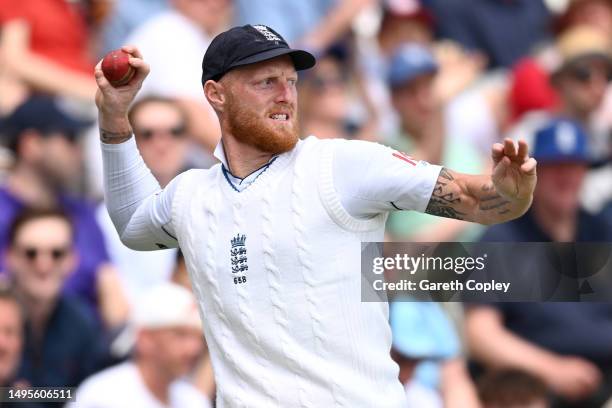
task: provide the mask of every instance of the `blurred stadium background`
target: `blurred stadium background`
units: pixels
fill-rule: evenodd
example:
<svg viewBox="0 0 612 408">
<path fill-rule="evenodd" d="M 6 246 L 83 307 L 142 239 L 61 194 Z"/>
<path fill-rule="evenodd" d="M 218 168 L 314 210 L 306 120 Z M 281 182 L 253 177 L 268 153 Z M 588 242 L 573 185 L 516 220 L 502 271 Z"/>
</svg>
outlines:
<svg viewBox="0 0 612 408">
<path fill-rule="evenodd" d="M 102 201 L 102 173 L 96 124 L 94 66 L 106 52 L 128 43 L 139 47 L 152 70 L 129 116 L 141 153 L 162 186 L 186 168 L 213 166 L 212 151 L 220 135 L 214 114 L 203 97 L 200 82 L 202 56 L 214 35 L 235 24 L 269 24 L 293 45 L 304 47 L 318 56 L 318 66 L 299 75 L 299 98 L 302 135 L 369 140 L 390 145 L 414 157 L 468 173 L 488 172 L 490 146 L 505 137 L 526 139 L 539 163 L 539 182 L 532 210 L 518 221 L 490 228 L 408 212 L 393 214 L 388 221 L 387 240 L 432 242 L 453 241 L 612 241 L 612 0 L 0 0 L 0 339 L 0 386 L 79 386 L 77 407 L 214 407 L 214 373 L 200 330 L 193 318 L 175 305 L 190 302 L 189 279 L 180 252 L 137 253 L 122 246 Z M 393 350 L 411 407 L 605 407 L 612 394 L 612 305 L 570 303 L 475 305 L 421 303 L 392 303 Z"/>
</svg>

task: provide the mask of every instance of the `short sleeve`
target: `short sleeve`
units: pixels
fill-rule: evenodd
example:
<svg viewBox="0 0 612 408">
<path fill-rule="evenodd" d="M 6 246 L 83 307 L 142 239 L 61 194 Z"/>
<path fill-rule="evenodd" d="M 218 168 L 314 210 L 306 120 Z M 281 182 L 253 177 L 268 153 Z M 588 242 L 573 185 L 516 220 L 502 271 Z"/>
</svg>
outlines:
<svg viewBox="0 0 612 408">
<path fill-rule="evenodd" d="M 423 213 L 427 206 L 440 171 L 442 167 L 417 160 L 403 153 L 376 143 L 360 141 L 342 141 L 335 146 L 333 165 L 333 175 L 334 185 L 342 203 L 347 212 L 357 218 L 367 218 L 379 213 L 394 210 L 415 210 Z"/>
</svg>

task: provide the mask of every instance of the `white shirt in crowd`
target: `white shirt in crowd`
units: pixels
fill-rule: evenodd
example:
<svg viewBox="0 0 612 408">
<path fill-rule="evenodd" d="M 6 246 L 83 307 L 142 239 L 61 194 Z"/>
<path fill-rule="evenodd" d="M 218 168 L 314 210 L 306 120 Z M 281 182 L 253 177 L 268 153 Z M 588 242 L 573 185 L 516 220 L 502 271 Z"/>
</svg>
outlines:
<svg viewBox="0 0 612 408">
<path fill-rule="evenodd" d="M 74 402 L 66 405 L 66 408 L 122 408 L 126 407 L 135 408 L 212 408 L 211 402 L 203 394 L 187 381 L 177 380 L 170 385 L 169 392 L 169 404 L 165 405 L 154 396 L 147 388 L 135 363 L 131 362 L 125 362 L 102 371 L 90 377 L 77 389 Z"/>
</svg>

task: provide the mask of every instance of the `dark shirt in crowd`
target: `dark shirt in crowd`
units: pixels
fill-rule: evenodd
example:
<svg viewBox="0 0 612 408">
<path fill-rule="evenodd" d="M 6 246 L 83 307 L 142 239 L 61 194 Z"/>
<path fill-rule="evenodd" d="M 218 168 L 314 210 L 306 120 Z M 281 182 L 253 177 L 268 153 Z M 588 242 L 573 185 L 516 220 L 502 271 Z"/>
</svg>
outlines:
<svg viewBox="0 0 612 408">
<path fill-rule="evenodd" d="M 67 296 L 61 296 L 58 301 L 50 317 L 41 339 L 35 339 L 30 326 L 26 321 L 22 358 L 17 377 L 20 381 L 25 380 L 35 387 L 75 387 L 83 380 L 99 368 L 103 358 L 103 346 L 102 339 L 91 316 L 80 300 Z"/>
<path fill-rule="evenodd" d="M 502 313 L 505 325 L 508 329 L 521 337 L 546 349 L 564 355 L 573 355 L 583 357 L 602 367 L 612 368 L 612 304 L 608 303 L 547 302 L 537 303 L 510 303 L 491 304 Z M 487 242 L 550 242 L 551 238 L 536 224 L 531 210 L 521 218 L 505 223 L 490 227 L 480 240 Z M 580 210 L 575 242 L 612 242 L 612 229 L 603 216 L 595 216 Z"/>
<path fill-rule="evenodd" d="M 455 40 L 469 49 L 484 52 L 489 58 L 490 67 L 510 67 L 522 57 L 530 53 L 535 45 L 550 38 L 551 15 L 547 8 L 542 0 L 428 0 L 426 3 L 434 14 L 438 33 L 442 37 Z"/>
</svg>

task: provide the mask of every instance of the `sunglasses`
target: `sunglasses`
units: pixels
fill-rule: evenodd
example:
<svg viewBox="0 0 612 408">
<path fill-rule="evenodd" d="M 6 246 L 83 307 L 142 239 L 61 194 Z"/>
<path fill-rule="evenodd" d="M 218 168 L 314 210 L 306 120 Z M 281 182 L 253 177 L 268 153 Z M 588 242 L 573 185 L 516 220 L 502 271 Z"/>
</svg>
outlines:
<svg viewBox="0 0 612 408">
<path fill-rule="evenodd" d="M 152 139 L 156 135 L 163 134 L 167 134 L 171 135 L 175 139 L 180 139 L 184 137 L 186 133 L 186 127 L 183 125 L 173 127 L 169 128 L 142 128 L 135 131 L 136 136 L 143 139 L 147 141 Z"/>
<path fill-rule="evenodd" d="M 571 77 L 579 82 L 586 84 L 591 82 L 596 73 L 603 73 L 605 77 L 608 82 L 612 81 L 612 68 L 609 68 L 604 71 L 587 65 L 577 65 L 569 69 L 569 74 Z"/>
<path fill-rule="evenodd" d="M 59 247 L 47 249 L 44 249 L 33 247 L 26 246 L 19 249 L 19 251 L 24 258 L 30 263 L 35 262 L 38 258 L 44 254 L 47 254 L 55 263 L 62 261 L 70 252 L 70 247 Z"/>
</svg>

